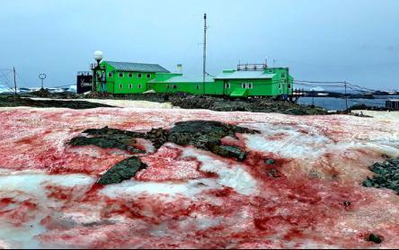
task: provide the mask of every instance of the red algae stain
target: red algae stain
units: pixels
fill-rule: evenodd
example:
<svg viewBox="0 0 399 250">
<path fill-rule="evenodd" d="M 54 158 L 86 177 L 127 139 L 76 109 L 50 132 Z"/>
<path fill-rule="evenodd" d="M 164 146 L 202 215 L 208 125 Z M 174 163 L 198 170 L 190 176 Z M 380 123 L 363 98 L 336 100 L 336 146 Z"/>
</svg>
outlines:
<svg viewBox="0 0 399 250">
<path fill-rule="evenodd" d="M 78 190 L 78 188 L 74 187 L 73 188 L 69 187 L 65 187 L 50 185 L 45 186 L 45 188 L 47 191 L 47 197 L 50 198 L 63 201 L 72 201 L 74 196 L 74 194 L 76 194 Z"/>
<path fill-rule="evenodd" d="M 181 181 L 193 179 L 204 178 L 210 177 L 208 176 L 210 175 L 199 170 L 201 163 L 195 159 L 190 157 L 182 157 L 182 149 L 174 147 L 168 146 L 162 146 L 156 153 L 146 156 L 140 158 L 142 162 L 148 165 L 148 168 L 145 169 L 136 174 L 135 179 L 141 181 Z"/>
<path fill-rule="evenodd" d="M 11 204 L 17 203 L 11 198 L 3 198 L 1 199 L 0 200 L 0 210 L 4 208 L 5 208 Z"/>
<path fill-rule="evenodd" d="M 12 202 L 8 204 L 14 204 L 12 205 L 16 206 L 11 209 L 3 209 L 0 213 L 0 218 L 6 219 L 7 221 L 15 226 L 21 226 L 25 223 L 35 218 L 38 207 L 38 205 L 28 199 L 21 202 L 16 202 L 12 201 Z M 7 201 L 9 201 L 8 198 Z"/>
</svg>

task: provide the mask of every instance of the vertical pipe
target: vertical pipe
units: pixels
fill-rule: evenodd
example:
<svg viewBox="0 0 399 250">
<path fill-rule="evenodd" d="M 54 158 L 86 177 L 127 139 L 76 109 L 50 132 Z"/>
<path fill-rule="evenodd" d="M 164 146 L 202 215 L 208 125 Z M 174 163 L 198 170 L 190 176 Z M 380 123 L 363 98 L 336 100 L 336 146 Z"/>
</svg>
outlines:
<svg viewBox="0 0 399 250">
<path fill-rule="evenodd" d="M 207 21 L 207 15 L 208 14 L 204 13 L 204 35 L 203 52 L 203 94 L 205 94 L 205 89 L 206 71 L 206 45 Z"/>
<path fill-rule="evenodd" d="M 346 108 L 346 112 L 348 112 L 348 102 L 347 87 L 347 82 L 346 81 L 344 82 L 345 88 L 345 96 Z"/>
<path fill-rule="evenodd" d="M 13 67 L 13 71 L 14 81 L 14 90 L 16 96 L 17 94 L 17 87 L 16 72 L 15 67 Z"/>
</svg>

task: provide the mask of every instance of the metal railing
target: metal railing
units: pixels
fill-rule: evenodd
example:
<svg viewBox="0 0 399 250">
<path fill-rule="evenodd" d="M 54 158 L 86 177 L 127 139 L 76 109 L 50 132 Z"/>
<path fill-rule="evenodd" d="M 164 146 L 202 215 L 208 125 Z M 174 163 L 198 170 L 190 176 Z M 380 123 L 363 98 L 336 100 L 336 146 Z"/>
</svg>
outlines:
<svg viewBox="0 0 399 250">
<path fill-rule="evenodd" d="M 267 64 L 265 63 L 263 64 L 238 64 L 237 67 L 237 71 L 262 71 L 266 69 L 267 68 Z"/>
</svg>

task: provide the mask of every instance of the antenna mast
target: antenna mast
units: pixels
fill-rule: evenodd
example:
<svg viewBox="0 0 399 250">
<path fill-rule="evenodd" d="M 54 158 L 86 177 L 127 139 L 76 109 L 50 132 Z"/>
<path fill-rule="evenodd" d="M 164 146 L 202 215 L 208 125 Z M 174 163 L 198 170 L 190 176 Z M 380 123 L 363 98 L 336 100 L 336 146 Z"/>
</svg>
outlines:
<svg viewBox="0 0 399 250">
<path fill-rule="evenodd" d="M 203 52 L 203 94 L 205 94 L 205 88 L 206 70 L 206 46 L 207 38 L 206 40 L 207 30 L 207 15 L 208 14 L 204 13 L 204 35 Z"/>
<path fill-rule="evenodd" d="M 14 94 L 17 95 L 17 85 L 16 70 L 14 66 L 13 68 L 13 72 L 14 86 L 14 92 L 15 90 Z"/>
</svg>

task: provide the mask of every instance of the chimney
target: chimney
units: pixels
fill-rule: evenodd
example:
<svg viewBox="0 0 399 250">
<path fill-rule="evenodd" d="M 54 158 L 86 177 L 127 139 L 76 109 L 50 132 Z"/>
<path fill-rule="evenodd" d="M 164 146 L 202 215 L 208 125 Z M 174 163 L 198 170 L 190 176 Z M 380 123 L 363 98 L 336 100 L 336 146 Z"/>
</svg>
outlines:
<svg viewBox="0 0 399 250">
<path fill-rule="evenodd" d="M 177 73 L 183 74 L 182 73 L 183 65 L 181 64 L 177 64 Z"/>
</svg>

